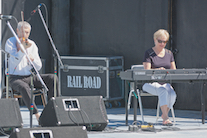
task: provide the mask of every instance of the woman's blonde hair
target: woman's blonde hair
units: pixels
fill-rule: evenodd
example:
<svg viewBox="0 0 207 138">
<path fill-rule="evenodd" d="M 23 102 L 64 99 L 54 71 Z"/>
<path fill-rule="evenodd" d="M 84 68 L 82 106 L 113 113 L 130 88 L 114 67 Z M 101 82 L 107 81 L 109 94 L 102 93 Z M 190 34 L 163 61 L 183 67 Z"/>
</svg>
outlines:
<svg viewBox="0 0 207 138">
<path fill-rule="evenodd" d="M 158 37 L 165 36 L 167 37 L 167 42 L 169 39 L 169 35 L 168 31 L 163 29 L 160 29 L 154 33 L 154 39 L 157 39 Z"/>
</svg>

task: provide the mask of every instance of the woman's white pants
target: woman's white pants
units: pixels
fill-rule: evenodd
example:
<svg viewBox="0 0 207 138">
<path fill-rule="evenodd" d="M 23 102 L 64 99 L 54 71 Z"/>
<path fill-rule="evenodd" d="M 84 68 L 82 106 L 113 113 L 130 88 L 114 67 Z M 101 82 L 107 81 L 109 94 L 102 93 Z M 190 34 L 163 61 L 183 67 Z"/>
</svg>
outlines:
<svg viewBox="0 0 207 138">
<path fill-rule="evenodd" d="M 170 110 L 173 106 L 175 102 L 176 98 L 176 94 L 172 86 L 168 83 L 162 84 L 157 83 L 159 82 L 155 82 L 153 83 L 145 83 L 142 88 L 143 90 L 144 91 L 145 91 L 153 95 L 157 95 L 159 99 L 160 106 L 167 105 Z"/>
</svg>

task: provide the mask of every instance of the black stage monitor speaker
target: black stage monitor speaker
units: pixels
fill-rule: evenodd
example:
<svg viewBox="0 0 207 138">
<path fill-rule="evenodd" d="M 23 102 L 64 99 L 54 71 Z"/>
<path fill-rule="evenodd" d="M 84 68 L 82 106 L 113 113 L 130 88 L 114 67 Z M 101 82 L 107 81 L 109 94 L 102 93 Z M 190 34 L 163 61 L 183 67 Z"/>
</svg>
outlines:
<svg viewBox="0 0 207 138">
<path fill-rule="evenodd" d="M 19 104 L 18 99 L 12 98 L 8 98 L 10 99 L 0 99 L 0 127 L 3 128 L 7 128 L 22 127 L 23 125 L 22 117 L 21 116 Z"/>
<path fill-rule="evenodd" d="M 107 126 L 108 122 L 108 120 L 105 107 L 102 96 L 78 96 L 74 97 L 61 97 L 51 98 L 51 99 L 46 106 L 43 111 L 39 119 L 40 125 L 44 127 L 55 126 L 86 126 L 87 130 L 91 131 L 89 130 L 101 131 Z"/>
<path fill-rule="evenodd" d="M 27 128 L 18 128 L 12 133 L 11 134 L 9 138 L 88 138 L 86 128 L 78 126 L 72 126 L 68 127 L 51 127 Z"/>
</svg>

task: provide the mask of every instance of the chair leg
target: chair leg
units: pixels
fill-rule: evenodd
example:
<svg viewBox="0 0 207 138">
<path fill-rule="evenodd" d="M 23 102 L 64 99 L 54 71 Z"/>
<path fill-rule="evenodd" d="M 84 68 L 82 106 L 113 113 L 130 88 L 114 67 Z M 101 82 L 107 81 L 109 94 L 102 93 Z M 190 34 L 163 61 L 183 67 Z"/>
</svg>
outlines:
<svg viewBox="0 0 207 138">
<path fill-rule="evenodd" d="M 142 103 L 140 95 L 139 90 L 137 90 L 138 100 L 140 108 L 140 112 L 142 119 L 142 124 L 144 124 L 144 119 L 143 114 Z M 131 98 L 133 95 L 134 90 L 131 90 L 129 94 L 127 106 L 128 112 L 129 113 L 131 101 Z M 129 114 L 125 115 L 128 116 L 128 115 Z"/>
<path fill-rule="evenodd" d="M 126 115 L 128 118 L 129 111 L 130 109 L 131 99 L 133 91 L 132 89 L 129 94 L 127 106 L 128 114 Z"/>
<path fill-rule="evenodd" d="M 159 101 L 158 99 L 157 109 L 156 122 L 157 124 L 159 117 L 159 112 L 160 110 Z M 175 116 L 173 107 L 170 109 L 171 111 L 172 116 L 173 120 L 174 125 L 175 123 Z"/>
<path fill-rule="evenodd" d="M 10 90 L 11 92 L 11 98 L 14 98 L 14 93 L 12 89 Z"/>
<path fill-rule="evenodd" d="M 48 98 L 47 93 L 45 89 L 43 89 L 43 94 L 44 102 L 45 106 L 48 102 Z"/>
<path fill-rule="evenodd" d="M 173 107 L 172 106 L 171 111 L 173 119 L 173 124 L 175 124 L 175 116 Z"/>
<path fill-rule="evenodd" d="M 44 107 L 45 107 L 45 99 L 43 95 L 41 95 L 42 102 Z"/>
<path fill-rule="evenodd" d="M 144 120 L 143 111 L 141 98 L 139 89 L 137 89 L 138 100 L 140 109 L 140 113 L 142 118 L 142 124 L 144 124 Z"/>
<path fill-rule="evenodd" d="M 159 101 L 158 99 L 157 107 L 157 111 L 156 120 L 156 124 L 158 122 L 159 116 L 160 106 Z"/>
</svg>

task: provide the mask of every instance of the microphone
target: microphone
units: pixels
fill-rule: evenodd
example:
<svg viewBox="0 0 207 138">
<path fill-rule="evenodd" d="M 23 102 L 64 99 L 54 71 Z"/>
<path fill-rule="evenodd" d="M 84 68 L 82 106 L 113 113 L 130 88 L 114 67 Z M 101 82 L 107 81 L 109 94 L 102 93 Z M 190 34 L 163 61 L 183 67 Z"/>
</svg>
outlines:
<svg viewBox="0 0 207 138">
<path fill-rule="evenodd" d="M 4 15 L 0 14 L 0 19 L 3 20 L 10 20 L 14 17 L 11 15 Z"/>
<path fill-rule="evenodd" d="M 41 4 L 39 4 L 31 13 L 31 15 L 34 15 L 38 9 L 43 5 Z"/>
</svg>

